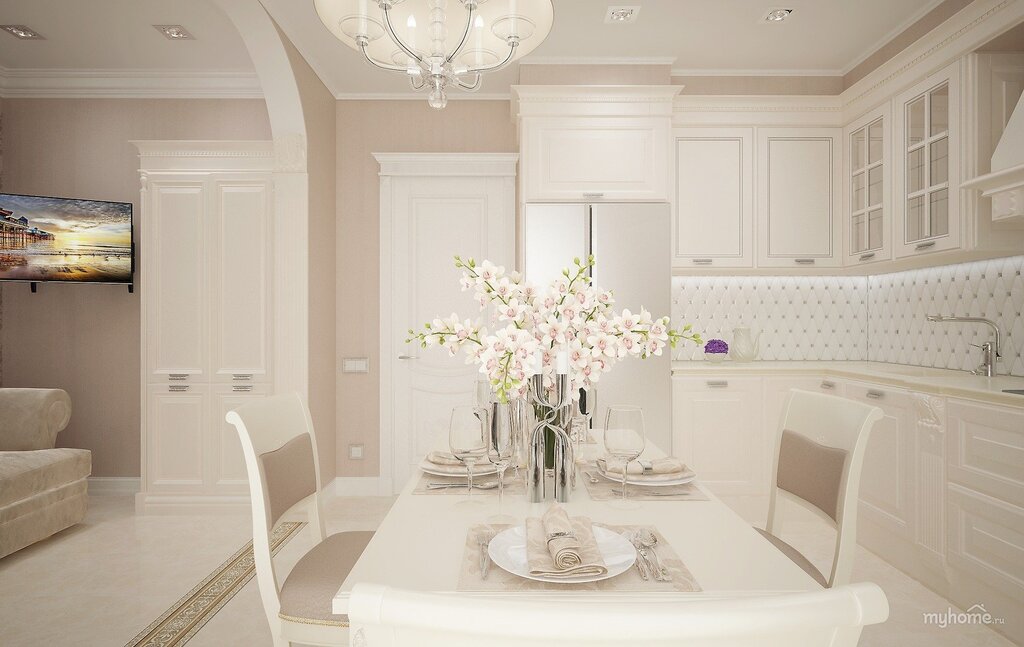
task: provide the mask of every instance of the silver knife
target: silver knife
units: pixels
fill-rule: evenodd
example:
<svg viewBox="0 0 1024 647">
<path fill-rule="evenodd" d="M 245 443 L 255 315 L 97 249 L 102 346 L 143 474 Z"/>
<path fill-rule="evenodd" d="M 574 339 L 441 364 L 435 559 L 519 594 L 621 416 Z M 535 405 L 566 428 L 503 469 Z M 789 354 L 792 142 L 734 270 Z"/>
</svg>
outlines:
<svg viewBox="0 0 1024 647">
<path fill-rule="evenodd" d="M 480 554 L 480 567 L 482 579 L 486 580 L 489 573 L 490 560 L 488 552 L 488 546 L 489 542 L 485 538 L 480 538 L 479 542 Z"/>
</svg>

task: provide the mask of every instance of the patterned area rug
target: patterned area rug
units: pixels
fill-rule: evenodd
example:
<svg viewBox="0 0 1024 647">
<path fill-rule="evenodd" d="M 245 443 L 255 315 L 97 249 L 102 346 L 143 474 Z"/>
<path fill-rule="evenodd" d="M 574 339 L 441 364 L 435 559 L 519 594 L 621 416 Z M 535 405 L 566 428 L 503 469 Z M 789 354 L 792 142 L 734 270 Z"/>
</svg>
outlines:
<svg viewBox="0 0 1024 647">
<path fill-rule="evenodd" d="M 251 540 L 125 646 L 128 647 L 178 647 L 186 643 L 255 575 L 255 567 Z M 271 536 L 271 551 L 274 555 L 307 524 L 303 522 L 283 522 L 274 529 Z"/>
</svg>

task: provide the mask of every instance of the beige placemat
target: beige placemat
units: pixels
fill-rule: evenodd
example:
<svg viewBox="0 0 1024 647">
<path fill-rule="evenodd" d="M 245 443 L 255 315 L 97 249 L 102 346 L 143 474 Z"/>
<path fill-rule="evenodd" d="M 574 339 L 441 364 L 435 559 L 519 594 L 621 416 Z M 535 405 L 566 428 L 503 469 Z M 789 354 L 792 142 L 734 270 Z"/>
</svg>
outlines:
<svg viewBox="0 0 1024 647">
<path fill-rule="evenodd" d="M 682 485 L 670 486 L 650 486 L 627 484 L 627 497 L 636 500 L 663 501 L 708 501 L 708 497 L 698 488 L 695 482 Z M 621 498 L 621 482 L 613 481 L 600 476 L 598 468 L 592 462 L 581 466 L 577 481 L 583 481 L 592 500 L 605 501 Z"/>
<path fill-rule="evenodd" d="M 463 497 L 467 496 L 467 479 L 463 477 L 438 476 L 421 472 L 420 477 L 412 493 L 419 495 L 458 495 Z M 505 472 L 504 495 L 525 496 L 525 483 L 522 476 L 526 471 L 521 469 L 519 479 L 514 479 L 514 471 L 511 467 Z M 496 482 L 497 474 L 474 475 L 474 485 Z M 497 495 L 499 489 L 495 488 L 486 490 L 477 488 L 473 489 L 473 496 L 486 496 Z M 430 483 L 442 483 L 451 484 L 462 487 L 451 487 L 431 490 L 427 488 Z"/>
<path fill-rule="evenodd" d="M 670 592 L 698 592 L 702 590 L 685 565 L 670 545 L 654 526 L 633 526 L 601 524 L 595 524 L 618 533 L 646 528 L 655 534 L 658 539 L 656 551 L 663 567 L 667 569 L 672 579 L 668 582 L 659 582 L 652 579 L 643 581 L 635 566 L 620 575 L 597 582 L 587 583 L 549 583 L 525 579 L 505 571 L 492 562 L 489 567 L 487 579 L 482 578 L 480 556 L 480 543 L 482 539 L 486 542 L 496 534 L 510 527 L 506 525 L 481 524 L 472 526 L 467 533 L 457 586 L 458 591 L 491 592 L 537 591 Z"/>
</svg>

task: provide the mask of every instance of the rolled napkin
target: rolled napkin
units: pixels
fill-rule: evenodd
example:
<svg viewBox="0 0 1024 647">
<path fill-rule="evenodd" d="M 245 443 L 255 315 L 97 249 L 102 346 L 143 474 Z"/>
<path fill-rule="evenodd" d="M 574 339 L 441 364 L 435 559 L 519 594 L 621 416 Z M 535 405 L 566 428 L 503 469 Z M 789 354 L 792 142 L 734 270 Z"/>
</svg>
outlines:
<svg viewBox="0 0 1024 647">
<path fill-rule="evenodd" d="M 444 466 L 463 466 L 462 462 L 452 454 L 448 452 L 438 451 L 430 451 L 426 457 L 426 460 L 431 463 Z"/>
<path fill-rule="evenodd" d="M 570 518 L 562 507 L 554 505 L 540 518 L 528 518 L 526 522 L 527 542 L 527 558 L 531 574 L 552 577 L 570 577 L 603 575 L 607 573 L 607 568 L 593 535 L 591 521 L 584 517 Z"/>
<path fill-rule="evenodd" d="M 652 460 L 630 461 L 626 474 L 634 480 L 648 480 L 653 482 L 675 480 L 695 474 L 679 459 L 672 456 Z M 602 472 L 612 477 L 621 478 L 622 474 L 621 462 L 614 461 L 609 465 L 605 458 L 597 459 L 597 465 Z M 649 468 L 645 470 L 645 465 Z"/>
</svg>

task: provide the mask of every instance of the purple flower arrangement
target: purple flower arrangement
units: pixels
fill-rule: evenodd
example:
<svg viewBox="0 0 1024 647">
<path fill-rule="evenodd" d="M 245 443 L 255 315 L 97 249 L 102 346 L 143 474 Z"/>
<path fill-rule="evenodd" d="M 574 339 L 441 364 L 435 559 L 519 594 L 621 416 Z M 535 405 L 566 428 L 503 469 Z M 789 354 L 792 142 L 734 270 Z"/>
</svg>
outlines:
<svg viewBox="0 0 1024 647">
<path fill-rule="evenodd" d="M 725 359 L 729 351 L 729 346 L 725 341 L 718 339 L 709 339 L 704 347 L 705 358 L 714 362 L 718 362 Z"/>
</svg>

